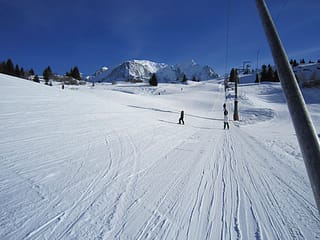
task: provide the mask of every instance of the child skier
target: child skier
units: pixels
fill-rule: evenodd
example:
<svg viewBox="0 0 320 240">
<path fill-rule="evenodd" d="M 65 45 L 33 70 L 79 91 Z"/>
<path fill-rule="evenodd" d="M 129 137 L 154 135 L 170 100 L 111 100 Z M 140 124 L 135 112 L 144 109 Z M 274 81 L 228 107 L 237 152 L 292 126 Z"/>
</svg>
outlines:
<svg viewBox="0 0 320 240">
<path fill-rule="evenodd" d="M 228 112 L 226 108 L 224 110 L 224 128 L 225 130 L 227 125 L 227 129 L 229 129 L 228 116 Z"/>
</svg>

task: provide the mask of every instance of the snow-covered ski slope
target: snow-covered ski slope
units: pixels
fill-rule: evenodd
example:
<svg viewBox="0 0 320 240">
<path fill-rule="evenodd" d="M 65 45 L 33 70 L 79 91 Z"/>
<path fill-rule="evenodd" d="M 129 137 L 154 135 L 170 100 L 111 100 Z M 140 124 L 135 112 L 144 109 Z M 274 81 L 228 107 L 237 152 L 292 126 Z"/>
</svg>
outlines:
<svg viewBox="0 0 320 240">
<path fill-rule="evenodd" d="M 230 122 L 230 131 L 223 130 L 223 120 L 224 87 L 214 80 L 186 85 L 172 84 L 161 84 L 155 88 L 140 85 L 104 85 L 72 87 L 68 86 L 63 90 L 58 86 L 51 87 L 0 74 L 0 239 L 218 239 L 320 239 L 320 220 L 302 158 L 279 84 L 244 84 L 239 87 L 239 104 L 241 123 Z M 320 132 L 320 106 L 319 89 L 308 89 L 304 93 L 318 132 Z M 185 111 L 185 125 L 177 124 L 181 109 Z M 232 120 L 232 101 L 228 100 L 227 106 Z M 233 91 L 227 95 L 232 99 Z"/>
</svg>

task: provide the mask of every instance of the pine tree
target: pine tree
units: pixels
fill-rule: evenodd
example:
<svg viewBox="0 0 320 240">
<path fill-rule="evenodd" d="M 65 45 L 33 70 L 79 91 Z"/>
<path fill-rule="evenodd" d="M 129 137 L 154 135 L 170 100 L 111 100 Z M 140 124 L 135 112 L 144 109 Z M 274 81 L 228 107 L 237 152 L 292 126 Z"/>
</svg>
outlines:
<svg viewBox="0 0 320 240">
<path fill-rule="evenodd" d="M 290 65 L 293 66 L 293 59 L 290 59 Z"/>
<path fill-rule="evenodd" d="M 77 66 L 74 66 L 76 67 L 70 69 L 70 72 L 66 72 L 66 76 L 71 77 L 78 80 L 81 80 L 81 75 Z"/>
<path fill-rule="evenodd" d="M 26 75 L 23 67 L 21 67 L 20 70 L 20 76 L 21 78 L 25 78 L 26 76 L 24 75 Z"/>
<path fill-rule="evenodd" d="M 5 73 L 5 67 L 6 63 L 4 61 L 0 63 L 0 73 Z"/>
<path fill-rule="evenodd" d="M 267 77 L 267 81 L 269 81 L 273 82 L 274 80 L 274 73 L 272 68 L 270 64 L 268 66 Z"/>
<path fill-rule="evenodd" d="M 79 70 L 77 66 L 76 66 L 72 69 L 71 74 L 71 76 L 76 79 L 79 80 L 81 80 L 81 76 Z"/>
<path fill-rule="evenodd" d="M 259 75 L 260 74 L 256 73 L 256 78 L 255 83 L 259 83 Z"/>
<path fill-rule="evenodd" d="M 187 82 L 188 79 L 187 78 L 185 74 L 183 76 L 182 82 Z"/>
<path fill-rule="evenodd" d="M 264 63 L 262 66 L 261 78 L 261 82 L 269 80 L 266 78 L 268 77 L 267 74 L 267 67 Z"/>
<path fill-rule="evenodd" d="M 14 76 L 19 77 L 20 75 L 20 69 L 18 64 L 16 64 L 14 72 Z"/>
<path fill-rule="evenodd" d="M 14 75 L 15 70 L 14 69 L 14 65 L 11 59 L 8 59 L 6 63 L 5 72 L 5 73 L 10 75 Z"/>
<path fill-rule="evenodd" d="M 157 86 L 158 84 L 157 77 L 156 79 L 156 75 L 157 74 L 153 73 L 149 81 L 149 84 L 152 86 Z"/>
<path fill-rule="evenodd" d="M 31 68 L 28 72 L 29 76 L 31 76 L 35 75 L 34 70 Z"/>
<path fill-rule="evenodd" d="M 279 71 L 275 70 L 274 75 L 274 81 L 276 82 L 280 82 L 279 75 L 278 76 L 278 72 Z"/>
<path fill-rule="evenodd" d="M 45 83 L 47 86 L 49 82 L 49 78 L 52 77 L 52 71 L 49 65 L 44 71 L 43 74 L 43 78 L 45 79 Z"/>
<path fill-rule="evenodd" d="M 235 82 L 236 77 L 235 70 L 233 67 L 230 72 L 229 82 Z"/>
</svg>

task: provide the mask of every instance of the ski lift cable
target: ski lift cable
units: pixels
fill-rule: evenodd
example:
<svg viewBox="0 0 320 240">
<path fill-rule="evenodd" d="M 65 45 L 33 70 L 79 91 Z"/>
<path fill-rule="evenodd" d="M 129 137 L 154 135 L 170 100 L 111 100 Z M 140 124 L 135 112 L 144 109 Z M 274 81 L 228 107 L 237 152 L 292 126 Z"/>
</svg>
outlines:
<svg viewBox="0 0 320 240">
<path fill-rule="evenodd" d="M 277 22 L 280 16 L 283 12 L 283 11 L 286 7 L 288 2 L 289 2 L 289 0 L 285 0 L 280 9 L 279 12 L 275 18 L 275 22 Z"/>
<path fill-rule="evenodd" d="M 226 13 L 226 27 L 225 44 L 225 63 L 224 78 L 225 96 L 224 95 L 225 100 L 224 101 L 225 103 L 228 102 L 227 96 L 226 85 L 228 81 L 228 76 L 229 76 L 228 72 L 229 50 L 229 42 L 230 24 L 230 13 L 231 5 L 230 1 L 232 0 L 227 0 Z"/>
<path fill-rule="evenodd" d="M 226 44 L 225 61 L 225 77 L 229 76 L 228 75 L 228 68 L 229 52 L 229 41 L 230 25 L 230 11 L 231 5 L 230 0 L 227 1 L 226 17 L 227 15 L 226 30 Z"/>
</svg>

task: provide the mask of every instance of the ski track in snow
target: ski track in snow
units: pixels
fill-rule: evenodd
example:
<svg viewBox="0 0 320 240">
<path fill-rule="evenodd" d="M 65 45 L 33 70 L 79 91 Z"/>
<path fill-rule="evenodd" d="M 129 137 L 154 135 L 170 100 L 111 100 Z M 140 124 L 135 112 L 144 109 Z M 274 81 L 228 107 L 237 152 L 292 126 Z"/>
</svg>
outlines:
<svg viewBox="0 0 320 240">
<path fill-rule="evenodd" d="M 214 81 L 187 86 L 180 92 L 180 86 L 162 85 L 168 88 L 166 96 L 148 96 L 148 88 L 143 89 L 143 95 L 136 94 L 133 86 L 131 94 L 104 89 L 87 89 L 63 92 L 71 103 L 60 111 L 58 105 L 47 102 L 57 114 L 56 118 L 65 125 L 55 125 L 55 117 L 51 120 L 46 117 L 51 115 L 37 104 L 29 112 L 29 123 L 39 127 L 40 131 L 28 135 L 28 127 L 17 122 L 13 129 L 20 129 L 21 133 L 8 129 L 10 119 L 24 112 L 15 107 L 16 101 L 8 97 L 0 116 L 2 136 L 1 140 L 0 203 L 0 239 L 235 239 L 239 240 L 254 239 L 320 239 L 320 220 L 297 146 L 292 140 L 288 142 L 280 137 L 274 139 L 272 131 L 277 131 L 274 124 L 284 124 L 279 117 L 277 105 L 266 106 L 262 97 L 256 107 L 255 121 L 259 121 L 259 109 L 268 109 L 268 119 L 261 117 L 262 124 L 250 121 L 250 125 L 230 123 L 230 130 L 222 130 L 222 105 L 224 97 L 223 87 Z M 248 86 L 241 94 L 248 104 L 247 109 L 251 109 L 254 102 L 250 97 L 258 98 L 259 93 L 253 93 Z M 185 126 L 174 124 L 178 117 L 179 109 L 187 106 Z M 82 102 L 83 109 L 73 109 L 74 114 L 64 111 L 72 106 L 72 101 L 86 100 L 90 103 Z M 107 109 L 110 113 L 104 114 L 105 102 L 116 98 L 103 96 L 106 92 L 118 97 L 119 103 L 111 102 Z M 34 141 L 49 145 L 47 152 L 31 145 Z M 73 118 L 83 117 L 78 128 L 72 127 Z M 45 93 L 56 101 L 56 89 Z M 276 85 L 265 86 L 268 91 L 275 92 Z M 271 133 L 260 133 L 261 127 L 267 127 Z M 56 130 L 45 130 L 45 121 Z M 232 113 L 232 103 L 228 100 L 227 105 Z M 40 111 L 43 118 L 35 117 Z M 2 74 L 0 80 L 7 79 Z M 156 104 L 149 103 L 153 99 Z M 11 136 L 10 131 L 17 134 Z"/>
</svg>

